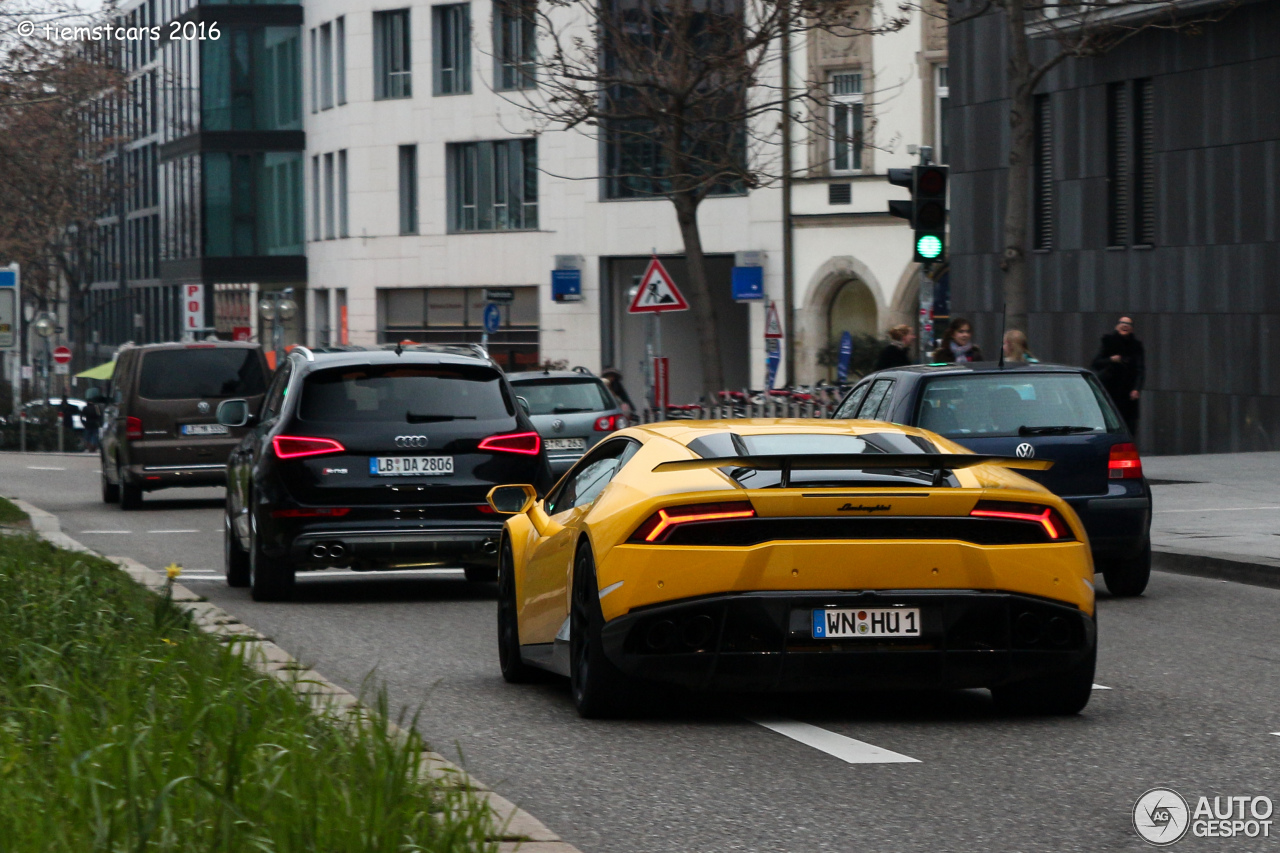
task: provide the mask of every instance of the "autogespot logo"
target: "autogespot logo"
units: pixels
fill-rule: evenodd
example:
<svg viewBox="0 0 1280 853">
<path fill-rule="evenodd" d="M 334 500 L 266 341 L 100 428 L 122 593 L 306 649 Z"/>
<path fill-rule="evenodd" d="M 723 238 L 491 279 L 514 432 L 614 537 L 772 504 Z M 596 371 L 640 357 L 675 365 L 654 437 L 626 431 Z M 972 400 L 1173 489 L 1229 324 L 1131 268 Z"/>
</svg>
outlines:
<svg viewBox="0 0 1280 853">
<path fill-rule="evenodd" d="M 1149 843 L 1156 846 L 1165 846 L 1177 843 L 1186 833 L 1189 826 L 1189 808 L 1182 796 L 1170 788 L 1157 787 L 1149 790 L 1139 797 L 1133 808 L 1133 825 L 1140 836 Z"/>
</svg>

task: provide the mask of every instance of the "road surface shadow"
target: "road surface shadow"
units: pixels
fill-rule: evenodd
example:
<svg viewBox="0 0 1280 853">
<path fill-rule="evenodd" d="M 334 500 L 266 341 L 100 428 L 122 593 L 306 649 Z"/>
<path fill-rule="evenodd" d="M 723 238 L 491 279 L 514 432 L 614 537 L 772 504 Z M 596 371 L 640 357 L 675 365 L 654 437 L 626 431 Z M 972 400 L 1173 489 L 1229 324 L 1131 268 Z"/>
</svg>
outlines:
<svg viewBox="0 0 1280 853">
<path fill-rule="evenodd" d="M 353 603 L 409 603 L 467 601 L 496 601 L 497 587 L 492 583 L 472 583 L 460 578 L 446 577 L 410 578 L 400 579 L 384 575 L 368 578 L 346 576 L 325 578 L 323 571 L 312 574 L 299 574 L 299 581 L 295 586 L 292 601 L 284 606 L 314 604 Z"/>
<path fill-rule="evenodd" d="M 129 512 L 136 512 L 208 509 L 222 509 L 225 505 L 225 497 L 215 498 L 180 498 L 176 499 L 152 498 L 144 498 L 141 506 Z"/>
</svg>

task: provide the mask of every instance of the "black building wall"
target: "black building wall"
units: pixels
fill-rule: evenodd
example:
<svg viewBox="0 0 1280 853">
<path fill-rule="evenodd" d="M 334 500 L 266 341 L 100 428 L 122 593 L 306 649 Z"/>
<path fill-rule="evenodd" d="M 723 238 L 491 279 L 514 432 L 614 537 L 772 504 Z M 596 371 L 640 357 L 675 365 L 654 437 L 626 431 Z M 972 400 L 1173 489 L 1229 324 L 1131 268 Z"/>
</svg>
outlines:
<svg viewBox="0 0 1280 853">
<path fill-rule="evenodd" d="M 1280 1 L 1246 4 L 1194 32 L 1146 31 L 1105 57 L 1067 61 L 1050 73 L 1038 91 L 1048 94 L 1052 126 L 1052 248 L 1029 254 L 1029 335 L 1033 351 L 1043 360 L 1087 365 L 1119 314 L 1131 314 L 1147 352 L 1148 367 L 1138 442 L 1146 453 L 1190 453 L 1280 449 L 1280 183 Z M 1001 17 L 989 16 L 950 29 L 951 79 L 949 125 L 952 140 L 952 314 L 973 316 L 977 341 L 989 352 L 998 352 L 1002 283 L 1000 267 L 1009 135 L 1004 80 L 1007 54 Z M 1154 97 L 1154 242 L 1148 247 L 1108 247 L 1107 85 L 1150 78 Z"/>
</svg>

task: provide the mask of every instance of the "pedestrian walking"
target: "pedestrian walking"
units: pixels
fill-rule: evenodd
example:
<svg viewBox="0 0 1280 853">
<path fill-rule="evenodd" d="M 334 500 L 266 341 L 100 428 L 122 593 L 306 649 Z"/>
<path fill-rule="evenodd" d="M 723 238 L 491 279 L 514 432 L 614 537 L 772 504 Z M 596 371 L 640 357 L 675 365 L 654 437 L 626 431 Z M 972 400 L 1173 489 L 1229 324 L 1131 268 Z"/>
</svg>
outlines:
<svg viewBox="0 0 1280 853">
<path fill-rule="evenodd" d="M 97 452 L 99 445 L 99 430 L 101 422 L 100 414 L 96 403 L 88 402 L 81 413 L 81 418 L 84 430 L 84 441 L 87 452 Z"/>
<path fill-rule="evenodd" d="M 1114 331 L 1102 336 L 1100 350 L 1093 360 L 1091 366 L 1116 404 L 1132 435 L 1136 438 L 1139 415 L 1139 402 L 1145 379 L 1145 354 L 1143 345 L 1134 332 L 1134 321 L 1128 316 L 1121 316 Z"/>
<path fill-rule="evenodd" d="M 933 362 L 960 363 L 970 363 L 984 360 L 980 348 L 972 342 L 972 325 L 966 318 L 956 317 L 951 320 L 938 347 L 931 355 Z"/>
<path fill-rule="evenodd" d="M 873 371 L 877 371 L 897 367 L 905 366 L 911 363 L 910 350 L 911 345 L 915 340 L 915 333 L 908 324 L 900 324 L 892 327 L 887 331 L 889 342 L 880 352 L 873 367 Z"/>
<path fill-rule="evenodd" d="M 1005 362 L 1030 363 L 1039 363 L 1039 359 L 1033 356 L 1029 349 L 1029 344 L 1026 334 L 1020 330 L 1010 329 L 1005 332 L 1003 339 L 1003 350 Z"/>
<path fill-rule="evenodd" d="M 624 413 L 631 418 L 636 410 L 622 383 L 622 373 L 615 368 L 610 367 L 604 369 L 601 373 L 601 377 L 622 406 Z"/>
</svg>

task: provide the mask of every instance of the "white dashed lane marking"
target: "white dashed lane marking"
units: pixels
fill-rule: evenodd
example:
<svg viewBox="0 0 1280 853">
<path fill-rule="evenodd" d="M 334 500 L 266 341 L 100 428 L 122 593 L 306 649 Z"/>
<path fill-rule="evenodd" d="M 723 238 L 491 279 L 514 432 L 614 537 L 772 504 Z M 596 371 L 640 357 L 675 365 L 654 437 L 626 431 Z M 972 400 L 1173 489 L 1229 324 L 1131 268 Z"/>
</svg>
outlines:
<svg viewBox="0 0 1280 853">
<path fill-rule="evenodd" d="M 919 760 L 829 731 L 816 726 L 792 720 L 768 718 L 751 719 L 751 721 L 772 731 L 852 764 L 903 763 L 920 763 Z"/>
<path fill-rule="evenodd" d="M 80 535 L 90 534 L 94 535 L 115 534 L 129 534 L 133 532 L 129 530 L 108 530 L 104 529 L 102 530 L 84 530 L 80 531 Z"/>
<path fill-rule="evenodd" d="M 1254 506 L 1252 507 L 1218 507 L 1187 509 L 1168 509 L 1154 510 L 1156 514 L 1167 513 L 1194 513 L 1213 512 L 1236 511 L 1273 510 L 1279 510 L 1280 506 Z"/>
<path fill-rule="evenodd" d="M 67 469 L 63 467 L 30 466 L 26 466 L 28 470 L 46 471 L 64 471 Z"/>
<path fill-rule="evenodd" d="M 1114 688 L 1101 685 L 1095 683 L 1092 685 L 1092 689 L 1097 690 L 1110 690 Z"/>
<path fill-rule="evenodd" d="M 160 530 L 150 530 L 146 532 L 149 534 L 178 534 L 197 533 L 201 531 L 195 529 L 164 529 Z"/>
</svg>

